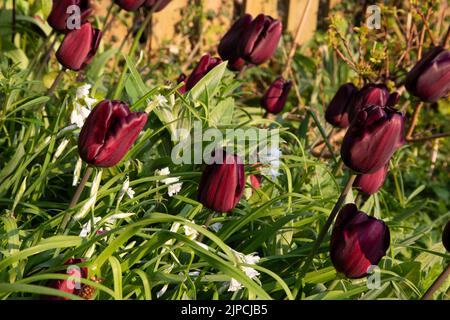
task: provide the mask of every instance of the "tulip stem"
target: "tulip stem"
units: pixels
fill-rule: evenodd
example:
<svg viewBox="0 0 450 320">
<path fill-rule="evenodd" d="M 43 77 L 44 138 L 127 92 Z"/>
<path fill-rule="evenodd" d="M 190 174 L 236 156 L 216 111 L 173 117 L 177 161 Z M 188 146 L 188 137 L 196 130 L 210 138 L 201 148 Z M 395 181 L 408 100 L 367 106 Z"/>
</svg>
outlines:
<svg viewBox="0 0 450 320">
<path fill-rule="evenodd" d="M 108 31 L 111 26 L 113 21 L 114 21 L 114 17 L 113 16 L 111 20 L 108 18 L 110 18 L 112 11 L 115 5 L 114 1 L 113 0 L 109 8 L 108 9 L 104 24 L 101 32 L 102 32 L 103 35 Z M 120 8 L 119 11 L 116 13 L 119 14 L 120 12 Z"/>
<path fill-rule="evenodd" d="M 445 132 L 447 133 L 443 133 L 435 134 L 430 136 L 413 138 L 408 138 L 407 141 L 410 142 L 421 142 L 425 141 L 438 139 L 441 138 L 448 137 L 450 136 L 450 132 Z"/>
<path fill-rule="evenodd" d="M 288 73 L 298 45 L 303 27 L 306 20 L 305 18 L 310 7 L 312 1 L 308 0 L 306 4 L 305 10 L 304 10 L 298 26 L 295 34 L 294 41 L 290 50 L 288 56 L 285 66 L 285 67 L 282 73 L 283 77 L 286 78 Z"/>
<path fill-rule="evenodd" d="M 65 68 L 61 69 L 47 93 L 47 95 L 51 97 L 54 93 L 65 72 Z"/>
<path fill-rule="evenodd" d="M 214 212 L 211 212 L 206 219 L 203 225 L 205 229 L 209 229 L 208 228 L 214 216 Z M 197 239 L 198 242 L 201 242 L 203 239 L 204 238 L 204 234 L 200 234 L 198 238 Z"/>
<path fill-rule="evenodd" d="M 437 289 L 441 288 L 440 287 L 450 275 L 450 262 L 447 266 L 435 281 L 422 297 L 421 300 L 430 300 L 434 297 L 433 296 Z"/>
<path fill-rule="evenodd" d="M 423 102 L 421 102 L 417 104 L 414 110 L 410 126 L 406 135 L 406 139 L 408 140 L 411 138 L 418 120 L 419 116 L 420 113 L 423 106 Z"/>
<path fill-rule="evenodd" d="M 135 51 L 138 45 L 140 39 L 146 27 L 150 22 L 152 19 L 153 12 L 155 8 L 152 8 L 152 9 L 148 14 L 137 33 L 134 39 L 128 55 L 131 57 L 133 57 Z M 122 91 L 123 89 L 125 79 L 128 67 L 124 67 L 121 74 L 120 78 L 113 96 L 113 99 L 119 99 Z"/>
<path fill-rule="evenodd" d="M 301 269 L 298 275 L 298 279 L 296 284 L 292 293 L 296 297 L 301 286 L 302 282 L 304 276 L 308 270 L 312 262 L 314 257 L 319 249 L 330 227 L 338 213 L 349 191 L 351 190 L 353 183 L 356 178 L 356 174 L 350 174 L 350 175 L 339 197 L 326 221 L 324 225 L 320 231 L 318 236 L 315 242 L 312 250 L 307 257 L 304 264 Z"/>
<path fill-rule="evenodd" d="M 11 39 L 12 43 L 14 43 L 14 39 L 16 31 L 16 0 L 13 0 L 12 15 L 12 32 Z"/>
<path fill-rule="evenodd" d="M 74 195 L 69 205 L 69 209 L 71 209 L 76 206 L 76 205 L 87 182 L 89 178 L 92 173 L 93 169 L 92 167 L 88 166 L 84 176 L 83 176 L 82 180 L 78 186 Z M 70 212 L 67 212 L 64 217 L 60 226 L 60 229 L 63 233 L 69 221 L 71 216 Z"/>
</svg>

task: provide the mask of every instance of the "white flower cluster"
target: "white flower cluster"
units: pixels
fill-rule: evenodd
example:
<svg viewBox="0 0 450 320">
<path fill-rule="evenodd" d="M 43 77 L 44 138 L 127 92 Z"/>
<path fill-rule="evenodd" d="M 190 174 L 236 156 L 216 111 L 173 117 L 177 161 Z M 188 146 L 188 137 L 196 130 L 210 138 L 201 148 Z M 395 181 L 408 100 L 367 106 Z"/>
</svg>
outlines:
<svg viewBox="0 0 450 320">
<path fill-rule="evenodd" d="M 82 128 L 86 119 L 89 115 L 93 106 L 98 100 L 90 97 L 90 90 L 92 86 L 90 84 L 86 84 L 81 86 L 77 89 L 76 98 L 74 102 L 74 108 L 71 114 L 70 119 L 71 123 L 77 125 L 77 127 Z"/>
<path fill-rule="evenodd" d="M 266 176 L 271 176 L 273 181 L 274 180 L 279 176 L 281 175 L 281 172 L 279 172 L 280 162 L 280 158 L 282 154 L 281 150 L 277 148 L 272 147 L 265 153 L 259 155 L 260 160 L 263 165 L 261 169 L 261 173 Z"/>
<path fill-rule="evenodd" d="M 251 265 L 251 264 L 255 265 L 259 262 L 260 258 L 256 253 L 248 254 L 250 255 L 245 255 L 232 249 L 232 250 L 234 254 L 241 263 Z M 245 266 L 240 266 L 241 270 L 251 279 L 253 279 L 257 277 L 260 273 L 258 271 L 251 267 Z M 234 292 L 243 288 L 243 286 L 240 282 L 233 278 L 232 278 L 229 285 L 228 291 Z"/>
<path fill-rule="evenodd" d="M 171 197 L 176 194 L 180 192 L 182 187 L 183 182 L 179 182 L 180 177 L 167 177 L 169 178 L 162 179 L 161 182 L 167 185 L 169 185 L 168 188 L 168 195 Z M 166 176 L 170 174 L 170 171 L 168 167 L 164 167 L 166 168 L 156 170 L 155 173 L 156 176 Z"/>
</svg>

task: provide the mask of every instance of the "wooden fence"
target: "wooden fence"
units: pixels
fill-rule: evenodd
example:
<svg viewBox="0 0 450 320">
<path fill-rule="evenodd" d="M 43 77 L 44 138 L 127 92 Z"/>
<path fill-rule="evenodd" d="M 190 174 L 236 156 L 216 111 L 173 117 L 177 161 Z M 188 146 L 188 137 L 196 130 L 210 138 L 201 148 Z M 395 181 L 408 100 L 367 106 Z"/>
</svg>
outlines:
<svg viewBox="0 0 450 320">
<path fill-rule="evenodd" d="M 299 39 L 299 43 L 303 43 L 311 39 L 316 29 L 318 14 L 320 0 L 215 0 L 172 0 L 170 4 L 162 11 L 154 14 L 152 22 L 152 48 L 157 48 L 162 46 L 165 42 L 172 41 L 176 43 L 177 34 L 176 27 L 180 20 L 184 18 L 188 8 L 194 4 L 200 4 L 204 12 L 208 17 L 205 22 L 203 29 L 206 43 L 216 43 L 237 17 L 239 15 L 243 13 L 249 13 L 254 16 L 263 13 L 282 20 L 287 31 L 294 33 L 303 15 L 305 15 L 302 29 L 302 33 Z M 94 0 L 95 12 L 100 16 L 105 16 L 111 0 Z M 112 32 L 115 38 L 122 38 L 127 31 L 127 26 L 120 22 L 115 22 L 112 28 Z M 339 0 L 331 0 L 333 3 Z"/>
</svg>

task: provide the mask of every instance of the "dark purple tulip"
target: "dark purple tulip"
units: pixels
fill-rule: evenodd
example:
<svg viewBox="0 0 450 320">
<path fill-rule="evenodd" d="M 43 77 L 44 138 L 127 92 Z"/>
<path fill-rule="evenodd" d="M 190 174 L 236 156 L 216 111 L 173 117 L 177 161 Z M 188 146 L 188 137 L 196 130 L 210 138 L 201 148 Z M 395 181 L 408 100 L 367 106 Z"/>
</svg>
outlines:
<svg viewBox="0 0 450 320">
<path fill-rule="evenodd" d="M 286 103 L 288 96 L 290 90 L 292 86 L 292 82 L 284 80 L 284 77 L 278 77 L 271 85 L 263 97 L 261 101 L 261 106 L 268 112 L 275 114 L 281 112 Z"/>
<path fill-rule="evenodd" d="M 377 192 L 383 185 L 388 172 L 389 164 L 387 164 L 377 171 L 373 173 L 366 174 L 362 174 L 358 175 L 353 184 L 353 186 L 361 192 L 367 195 L 371 195 Z"/>
<path fill-rule="evenodd" d="M 413 95 L 424 101 L 435 102 L 439 99 L 446 96 L 450 91 L 450 51 L 444 49 L 441 45 L 433 48 L 419 61 L 417 63 L 408 74 L 406 78 L 405 85 L 406 89 Z"/>
<path fill-rule="evenodd" d="M 387 87 L 383 84 L 379 84 L 369 83 L 359 90 L 354 96 L 354 98 L 349 108 L 349 118 L 350 124 L 361 109 L 371 105 L 386 106 L 390 95 Z"/>
<path fill-rule="evenodd" d="M 103 100 L 92 111 L 88 117 L 79 135 L 78 147 L 79 153 L 82 159 L 93 166 L 102 167 L 111 167 L 117 164 L 125 155 L 131 147 L 144 127 L 147 121 L 147 114 L 140 112 L 130 112 L 128 105 L 120 101 Z"/>
<path fill-rule="evenodd" d="M 252 22 L 242 36 L 239 47 L 239 56 L 248 62 L 252 64 L 258 65 L 263 63 L 270 59 L 274 53 L 276 49 L 282 33 L 282 22 L 260 13 Z"/>
<path fill-rule="evenodd" d="M 223 151 L 223 163 L 214 163 L 206 166 L 201 178 L 198 190 L 198 199 L 207 208 L 220 212 L 229 212 L 235 207 L 240 200 L 244 191 L 246 182 L 244 168 L 242 161 L 239 156 L 228 154 Z"/>
<path fill-rule="evenodd" d="M 88 278 L 88 267 L 81 267 L 79 268 L 68 268 L 67 271 L 61 273 L 66 273 L 70 275 L 70 279 L 57 280 L 53 280 L 49 282 L 48 287 L 54 288 L 64 292 L 76 295 L 80 294 L 82 283 L 75 283 L 77 278 L 81 278 L 86 279 Z M 85 262 L 85 260 L 81 258 L 76 258 L 74 259 L 70 259 L 64 263 L 65 266 L 69 266 L 79 264 Z M 68 300 L 68 298 L 61 297 L 57 296 L 45 296 L 44 299 L 51 300 Z"/>
<path fill-rule="evenodd" d="M 446 225 L 443 232 L 442 239 L 443 244 L 447 251 L 450 252 L 450 220 Z"/>
<path fill-rule="evenodd" d="M 79 7 L 81 16 L 80 19 L 83 24 L 87 19 L 92 11 L 89 0 L 53 0 L 53 4 L 52 9 L 48 17 L 47 21 L 52 28 L 57 31 L 62 33 L 66 33 L 70 31 L 67 25 L 67 19 L 74 13 L 69 10 L 69 14 L 67 11 L 68 7 L 75 5 Z"/>
<path fill-rule="evenodd" d="M 390 244 L 390 234 L 388 226 L 382 221 L 368 215 L 358 210 L 355 204 L 347 204 L 341 210 L 337 218 L 332 232 L 330 244 L 330 256 L 333 264 L 338 272 L 345 274 L 349 278 L 360 278 L 366 276 L 371 266 L 376 265 L 380 262 L 381 258 L 385 256 Z"/>
<path fill-rule="evenodd" d="M 186 91 L 186 85 L 185 80 L 186 82 L 187 76 L 183 73 L 181 73 L 178 78 L 177 80 L 177 84 L 183 83 L 184 85 L 177 90 L 182 94 L 184 94 Z"/>
<path fill-rule="evenodd" d="M 394 92 L 390 94 L 386 103 L 386 105 L 390 107 L 394 107 L 398 103 L 400 99 L 400 95 L 396 92 Z"/>
<path fill-rule="evenodd" d="M 209 55 L 210 54 L 205 54 L 200 60 L 198 64 L 187 79 L 186 82 L 186 91 L 188 91 L 192 89 L 205 75 L 215 67 L 221 63 L 223 61 L 219 58 L 214 58 Z"/>
<path fill-rule="evenodd" d="M 228 60 L 228 68 L 235 71 L 239 71 L 243 68 L 245 64 L 245 60 L 241 58 L 238 51 L 238 47 L 240 40 L 245 32 L 249 27 L 252 21 L 252 17 L 250 14 L 246 14 L 235 22 L 221 40 L 218 47 L 218 52 L 220 56 L 223 60 Z"/>
<path fill-rule="evenodd" d="M 325 114 L 325 118 L 327 122 L 334 126 L 342 128 L 347 128 L 349 125 L 349 118 L 348 114 L 350 105 L 354 96 L 358 91 L 353 83 L 346 83 L 340 87 L 329 104 L 326 110 Z"/>
<path fill-rule="evenodd" d="M 127 11 L 135 11 L 141 7 L 144 4 L 145 0 L 115 0 L 115 3 L 121 7 L 123 9 Z"/>
<path fill-rule="evenodd" d="M 99 46 L 102 35 L 101 31 L 98 29 L 94 29 L 88 21 L 87 23 L 83 24 L 80 29 L 76 29 L 67 33 L 56 54 L 58 61 L 65 67 L 72 70 L 77 71 L 87 66 L 92 60 Z"/>
<path fill-rule="evenodd" d="M 172 0 L 146 0 L 144 6 L 148 8 L 154 12 L 158 12 L 164 9 L 171 1 Z"/>
<path fill-rule="evenodd" d="M 358 173 L 373 173 L 377 171 L 387 164 L 394 152 L 405 143 L 404 136 L 404 119 L 403 114 L 390 107 L 371 106 L 365 108 L 358 113 L 357 117 L 350 126 L 344 137 L 341 149 L 341 156 L 346 166 Z"/>
</svg>

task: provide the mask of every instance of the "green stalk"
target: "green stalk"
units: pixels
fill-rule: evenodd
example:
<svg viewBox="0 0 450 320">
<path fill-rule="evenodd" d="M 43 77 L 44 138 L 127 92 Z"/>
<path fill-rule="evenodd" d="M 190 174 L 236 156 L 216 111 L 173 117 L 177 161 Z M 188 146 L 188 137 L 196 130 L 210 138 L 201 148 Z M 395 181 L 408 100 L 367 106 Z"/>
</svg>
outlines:
<svg viewBox="0 0 450 320">
<path fill-rule="evenodd" d="M 351 189 L 356 176 L 355 174 L 351 174 L 347 181 L 345 186 L 342 191 L 329 216 L 327 220 L 321 230 L 315 242 L 313 249 L 312 249 L 299 273 L 297 282 L 292 293 L 296 297 L 298 293 L 301 286 L 303 277 L 307 272 L 325 237 L 331 225 L 338 213 L 348 193 Z"/>
<path fill-rule="evenodd" d="M 421 299 L 422 300 L 431 300 L 433 296 L 437 289 L 441 288 L 440 287 L 450 275 L 450 262 L 440 275 L 426 292 Z"/>
<path fill-rule="evenodd" d="M 137 33 L 133 41 L 132 47 L 131 47 L 128 55 L 132 57 L 134 54 L 138 45 L 139 41 L 140 38 L 146 27 L 150 22 L 152 18 L 153 11 L 151 11 L 147 16 Z M 114 93 L 113 98 L 115 100 L 119 99 L 123 88 L 127 70 L 126 66 L 124 69 L 123 69 Z"/>
</svg>

